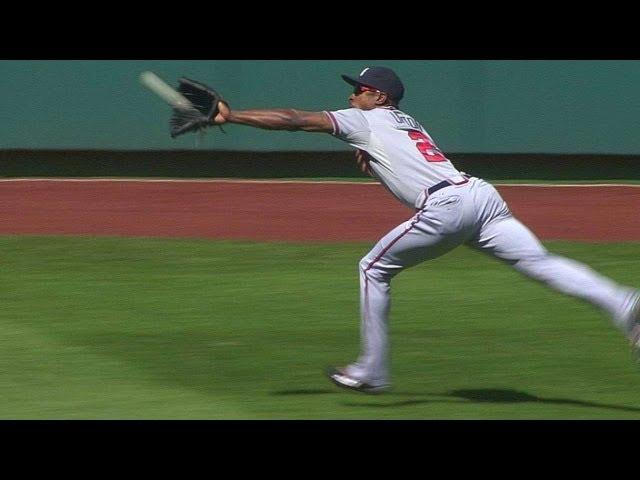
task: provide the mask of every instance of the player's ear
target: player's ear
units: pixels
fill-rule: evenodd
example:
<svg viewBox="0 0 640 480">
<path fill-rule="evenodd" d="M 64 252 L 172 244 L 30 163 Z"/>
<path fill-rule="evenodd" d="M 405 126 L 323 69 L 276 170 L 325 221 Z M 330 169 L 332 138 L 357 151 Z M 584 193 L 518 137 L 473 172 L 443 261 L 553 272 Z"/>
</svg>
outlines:
<svg viewBox="0 0 640 480">
<path fill-rule="evenodd" d="M 378 97 L 376 100 L 376 105 L 383 105 L 387 102 L 388 98 L 388 95 L 384 92 L 379 92 Z"/>
</svg>

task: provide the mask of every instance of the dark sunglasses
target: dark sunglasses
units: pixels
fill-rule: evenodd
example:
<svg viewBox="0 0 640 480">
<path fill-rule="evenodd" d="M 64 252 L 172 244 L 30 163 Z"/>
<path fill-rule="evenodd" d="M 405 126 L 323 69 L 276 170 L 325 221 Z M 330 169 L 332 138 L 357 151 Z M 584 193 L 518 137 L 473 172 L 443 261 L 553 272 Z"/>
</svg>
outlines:
<svg viewBox="0 0 640 480">
<path fill-rule="evenodd" d="M 379 90 L 362 85 L 356 85 L 353 92 L 355 95 L 359 95 L 363 93 L 364 92 L 379 92 Z"/>
</svg>

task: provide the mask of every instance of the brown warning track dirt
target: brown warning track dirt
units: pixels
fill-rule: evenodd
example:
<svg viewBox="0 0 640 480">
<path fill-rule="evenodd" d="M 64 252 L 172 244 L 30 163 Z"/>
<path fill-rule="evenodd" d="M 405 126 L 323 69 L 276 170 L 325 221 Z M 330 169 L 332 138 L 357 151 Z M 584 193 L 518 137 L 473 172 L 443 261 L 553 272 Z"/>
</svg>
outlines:
<svg viewBox="0 0 640 480">
<path fill-rule="evenodd" d="M 410 217 L 414 213 L 400 204 L 378 184 L 189 182 L 146 182 L 130 181 L 72 182 L 35 180 L 31 181 L 3 181 L 0 185 L 0 234 L 71 234 L 121 236 L 188 237 L 227 239 L 330 242 L 375 241 L 389 230 Z M 596 241 L 640 241 L 640 188 L 629 186 L 587 187 L 561 187 L 499 186 L 499 190 L 515 214 L 541 238 Z"/>
</svg>

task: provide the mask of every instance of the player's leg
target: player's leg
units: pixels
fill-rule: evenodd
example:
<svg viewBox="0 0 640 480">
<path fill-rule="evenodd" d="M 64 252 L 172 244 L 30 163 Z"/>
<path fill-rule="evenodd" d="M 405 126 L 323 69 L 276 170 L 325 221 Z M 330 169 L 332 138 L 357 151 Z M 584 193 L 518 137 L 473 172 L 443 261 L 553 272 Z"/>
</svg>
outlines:
<svg viewBox="0 0 640 480">
<path fill-rule="evenodd" d="M 477 199 L 479 208 L 480 228 L 471 244 L 476 247 L 510 264 L 520 272 L 529 277 L 539 281 L 560 292 L 585 300 L 607 312 L 612 319 L 615 326 L 628 336 L 631 323 L 632 310 L 637 299 L 638 291 L 618 284 L 581 263 L 549 252 L 529 229 L 509 213 L 506 204 L 493 187 L 485 182 L 479 182 Z"/>
<path fill-rule="evenodd" d="M 357 361 L 346 368 L 346 374 L 372 385 L 386 385 L 389 379 L 388 336 L 387 332 L 392 278 L 405 269 L 423 262 L 440 256 L 468 240 L 473 232 L 473 214 L 464 198 L 464 192 L 458 192 L 454 195 L 442 195 L 427 202 L 426 208 L 408 221 L 389 232 L 359 263 L 360 281 L 361 343 L 361 353 Z"/>
</svg>

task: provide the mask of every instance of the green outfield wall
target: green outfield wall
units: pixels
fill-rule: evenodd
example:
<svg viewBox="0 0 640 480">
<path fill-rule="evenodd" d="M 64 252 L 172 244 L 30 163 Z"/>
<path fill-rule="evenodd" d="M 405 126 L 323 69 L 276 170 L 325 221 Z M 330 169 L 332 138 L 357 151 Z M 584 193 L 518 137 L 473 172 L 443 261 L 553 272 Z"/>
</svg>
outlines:
<svg viewBox="0 0 640 480">
<path fill-rule="evenodd" d="M 393 67 L 405 81 L 407 92 L 402 108 L 421 122 L 445 152 L 477 154 L 492 153 L 605 154 L 631 155 L 640 154 L 640 61 L 481 61 L 333 60 L 295 61 L 257 60 L 193 61 L 179 60 L 110 61 L 58 60 L 28 61 L 0 60 L 0 110 L 2 114 L 0 150 L 103 150 L 144 151 L 191 150 L 195 151 L 224 150 L 273 152 L 292 151 L 347 151 L 349 147 L 328 135 L 296 132 L 267 132 L 236 125 L 228 126 L 226 135 L 214 128 L 197 144 L 195 135 L 173 140 L 168 136 L 169 107 L 139 84 L 138 77 L 143 70 L 152 70 L 173 84 L 181 74 L 218 87 L 234 108 L 292 107 L 309 110 L 345 108 L 350 87 L 339 78 L 340 73 L 357 74 L 364 66 L 381 64 Z"/>
</svg>

